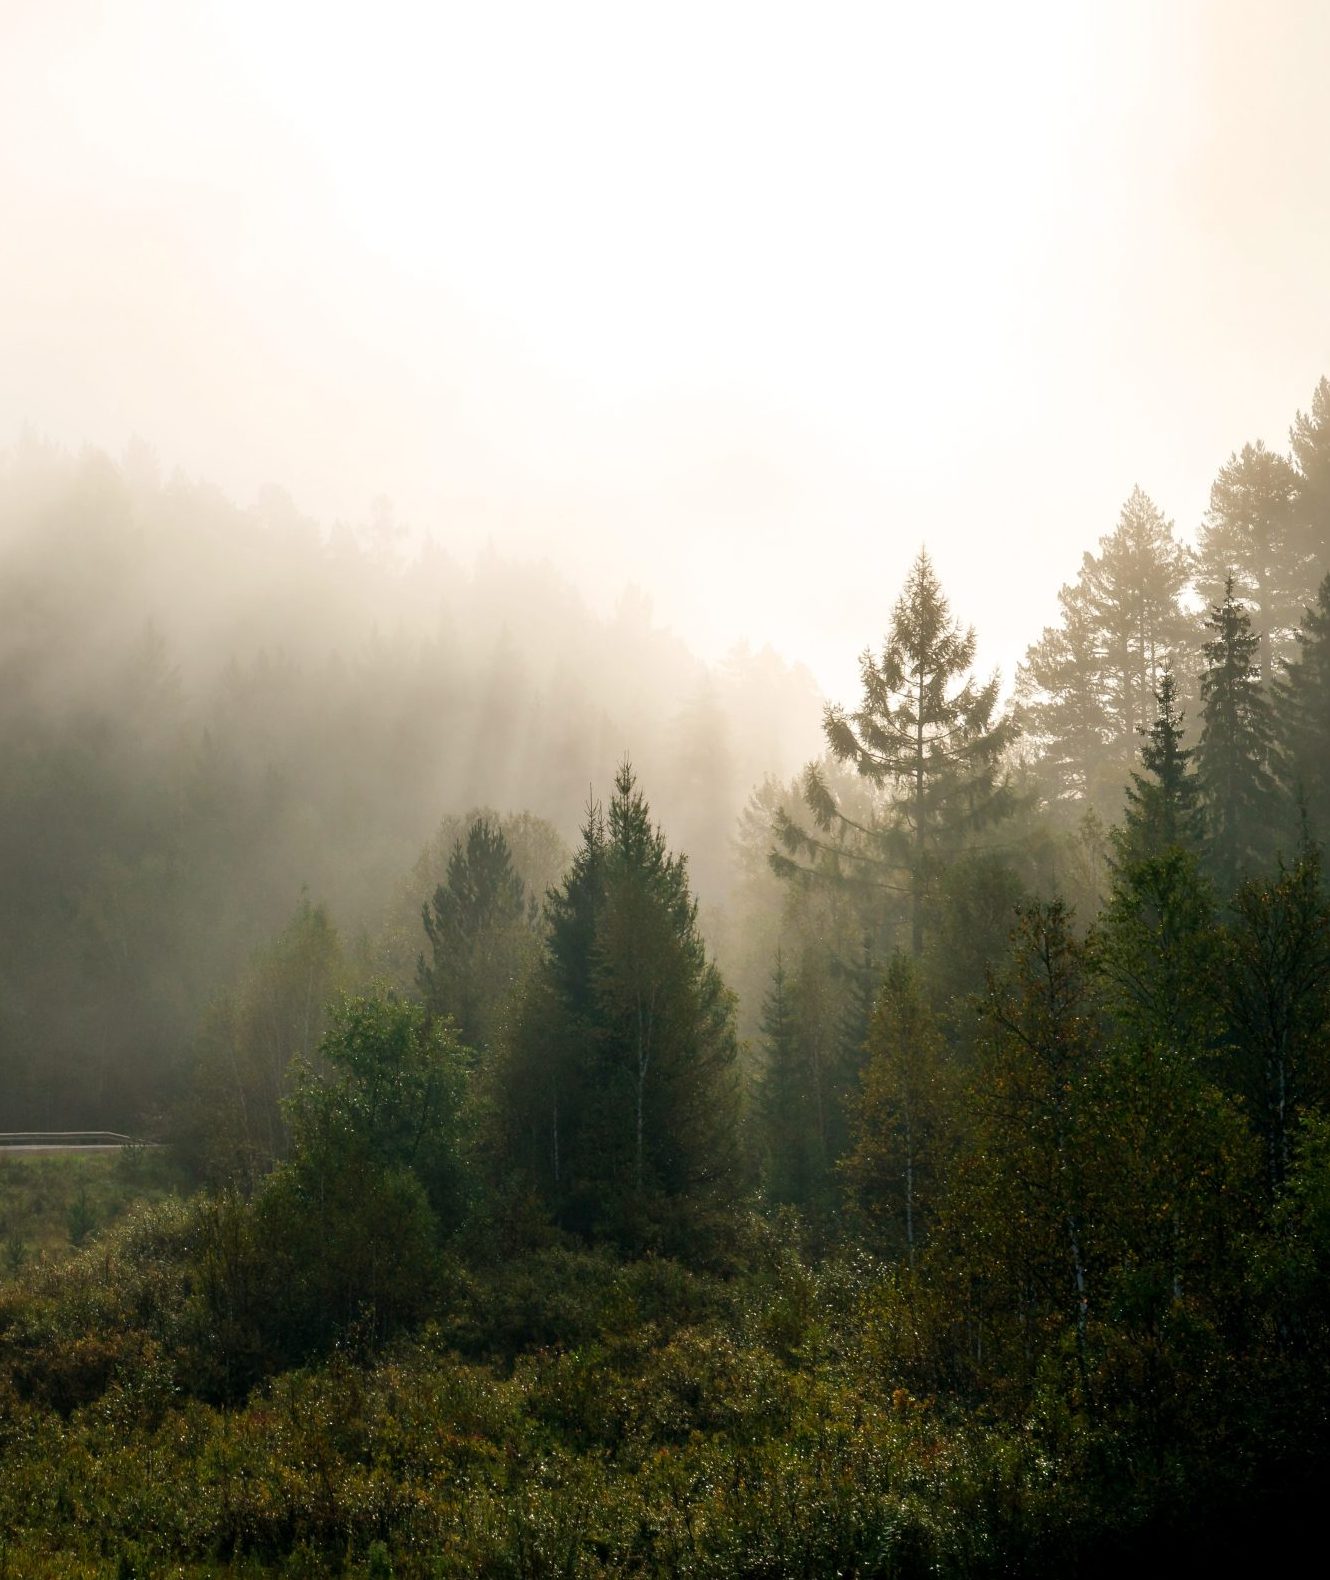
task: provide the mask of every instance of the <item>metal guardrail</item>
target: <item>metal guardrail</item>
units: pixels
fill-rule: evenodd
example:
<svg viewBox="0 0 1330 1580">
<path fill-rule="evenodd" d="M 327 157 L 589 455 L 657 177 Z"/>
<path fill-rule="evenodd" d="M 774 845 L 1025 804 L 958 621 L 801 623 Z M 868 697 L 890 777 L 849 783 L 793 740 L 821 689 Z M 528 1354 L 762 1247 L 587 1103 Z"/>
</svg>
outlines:
<svg viewBox="0 0 1330 1580">
<path fill-rule="evenodd" d="M 97 1130 L 55 1131 L 44 1132 L 32 1131 L 0 1133 L 0 1147 L 47 1146 L 155 1146 L 159 1144 L 116 1132 Z"/>
</svg>

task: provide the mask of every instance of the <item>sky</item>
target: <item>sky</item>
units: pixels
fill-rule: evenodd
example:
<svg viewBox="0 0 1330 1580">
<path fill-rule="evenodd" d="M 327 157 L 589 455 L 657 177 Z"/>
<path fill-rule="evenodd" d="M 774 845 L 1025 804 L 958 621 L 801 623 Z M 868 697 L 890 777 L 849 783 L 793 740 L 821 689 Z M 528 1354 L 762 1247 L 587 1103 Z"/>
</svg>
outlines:
<svg viewBox="0 0 1330 1580">
<path fill-rule="evenodd" d="M 323 522 L 383 516 L 466 557 L 486 549 L 556 561 L 596 607 L 610 609 L 630 584 L 706 658 L 745 638 L 807 663 L 831 698 L 854 701 L 856 654 L 881 639 L 910 560 L 926 544 L 959 616 L 978 627 L 980 666 L 1011 670 L 1136 483 L 1191 535 L 1229 451 L 1258 436 L 1277 446 L 1330 362 L 1330 10 L 1319 0 L 1039 0 L 967 4 L 610 3 L 300 4 L 271 0 L 0 0 L 0 449 L 28 431 L 70 447 L 151 444 L 164 468 L 210 479 L 243 503 L 275 483 Z"/>
</svg>

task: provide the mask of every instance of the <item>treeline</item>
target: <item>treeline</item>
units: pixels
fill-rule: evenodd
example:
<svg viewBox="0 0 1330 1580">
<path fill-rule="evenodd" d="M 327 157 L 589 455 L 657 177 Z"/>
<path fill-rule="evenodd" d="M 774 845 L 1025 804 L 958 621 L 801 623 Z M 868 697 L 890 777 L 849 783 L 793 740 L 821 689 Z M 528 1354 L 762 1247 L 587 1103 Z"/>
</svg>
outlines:
<svg viewBox="0 0 1330 1580">
<path fill-rule="evenodd" d="M 400 956 L 401 893 L 441 818 L 473 806 L 524 807 L 574 838 L 591 783 L 607 783 L 630 741 L 678 835 L 687 838 L 698 888 L 717 904 L 729 883 L 728 831 L 750 784 L 775 762 L 797 763 L 817 729 L 812 681 L 768 652 L 739 651 L 710 671 L 653 622 L 645 599 L 627 594 L 613 618 L 595 618 L 550 567 L 517 567 L 489 553 L 467 570 L 430 545 L 412 547 L 385 505 L 367 524 L 322 532 L 274 490 L 247 511 L 181 476 L 163 478 L 141 445 L 116 464 L 96 453 L 73 458 L 28 440 L 0 459 L 0 1129 L 98 1125 L 157 1130 L 187 1082 L 200 1021 L 252 973 L 254 953 L 286 925 L 305 890 L 335 917 L 360 980 Z M 411 937 L 399 979 L 409 983 L 419 942 Z M 415 935 L 421 894 L 406 907 Z"/>
<path fill-rule="evenodd" d="M 1330 823 L 1329 383 L 1321 382 L 1284 471 L 1254 446 L 1221 472 L 1197 564 L 1139 494 L 1062 600 L 1068 622 L 1036 644 L 1013 708 L 975 670 L 976 636 L 955 620 L 925 552 L 914 563 L 854 706 L 825 710 L 825 754 L 792 783 L 768 779 L 740 818 L 726 957 L 757 1024 L 753 1038 L 702 928 L 689 862 L 656 821 L 633 765 L 584 803 L 575 843 L 539 816 L 479 812 L 445 822 L 364 943 L 344 941 L 329 910 L 309 898 L 207 1012 L 169 1116 L 179 1156 L 201 1189 L 185 1203 L 143 1214 L 64 1267 L 33 1267 L 0 1298 L 0 1428 L 21 1555 L 118 1554 L 124 1572 L 170 1560 L 378 1573 L 1090 1573 L 1203 1543 L 1208 1525 L 1274 1553 L 1324 1466 L 1330 1374 L 1330 916 L 1320 844 Z M 1247 472 L 1282 478 L 1279 510 L 1222 513 Z M 1061 641 L 1075 662 L 1036 672 Z"/>
</svg>

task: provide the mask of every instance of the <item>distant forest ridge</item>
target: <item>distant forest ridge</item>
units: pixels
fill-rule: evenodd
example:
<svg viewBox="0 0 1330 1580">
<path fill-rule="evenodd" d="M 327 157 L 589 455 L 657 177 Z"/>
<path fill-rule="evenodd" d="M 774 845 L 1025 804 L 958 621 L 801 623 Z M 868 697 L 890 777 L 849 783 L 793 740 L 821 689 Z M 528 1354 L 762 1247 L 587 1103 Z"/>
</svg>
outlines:
<svg viewBox="0 0 1330 1580">
<path fill-rule="evenodd" d="M 162 476 L 141 445 L 117 465 L 94 451 L 76 458 L 29 440 L 5 455 L 0 477 L 0 833 L 5 884 L 0 922 L 0 1126 L 153 1125 L 188 1086 L 208 1008 L 240 990 L 258 959 L 315 907 L 325 907 L 344 943 L 353 980 L 382 976 L 410 991 L 425 936 L 417 920 L 474 808 L 506 817 L 533 896 L 555 883 L 589 805 L 628 755 L 673 848 L 686 854 L 707 937 L 739 1002 L 739 1030 L 755 1040 L 773 958 L 803 935 L 780 865 L 815 856 L 819 827 L 852 868 L 854 824 L 875 830 L 930 816 L 849 712 L 833 705 L 822 740 L 812 677 L 771 652 L 740 650 L 711 670 L 652 621 L 645 600 L 626 596 L 613 619 L 596 619 L 554 569 L 487 556 L 466 570 L 432 546 L 406 565 L 387 521 L 324 533 L 275 489 L 246 511 L 209 487 Z M 1201 745 L 1204 673 L 1227 597 L 1230 645 L 1247 639 L 1254 692 L 1267 698 L 1318 642 L 1318 590 L 1330 562 L 1330 383 L 1323 379 L 1292 423 L 1287 454 L 1254 441 L 1222 464 L 1194 547 L 1138 488 L 1059 596 L 1059 620 L 1034 638 L 1008 704 L 976 679 L 955 724 L 984 755 L 1002 833 L 951 827 L 954 850 L 1003 847 L 1036 893 L 1064 893 L 1088 916 L 1105 894 L 1106 829 L 1119 820 L 1168 676 L 1183 749 Z M 1260 773 L 1286 790 L 1278 804 L 1255 792 L 1225 833 L 1224 882 L 1328 823 L 1318 721 L 1294 698 L 1267 730 Z M 915 904 L 876 913 L 874 949 L 889 949 L 910 927 L 917 953 L 945 865 L 902 856 L 884 836 L 880 857 Z M 868 647 L 865 686 L 890 687 L 889 607 L 878 630 L 846 638 Z M 963 679 L 975 651 L 959 624 L 954 670 Z"/>
</svg>

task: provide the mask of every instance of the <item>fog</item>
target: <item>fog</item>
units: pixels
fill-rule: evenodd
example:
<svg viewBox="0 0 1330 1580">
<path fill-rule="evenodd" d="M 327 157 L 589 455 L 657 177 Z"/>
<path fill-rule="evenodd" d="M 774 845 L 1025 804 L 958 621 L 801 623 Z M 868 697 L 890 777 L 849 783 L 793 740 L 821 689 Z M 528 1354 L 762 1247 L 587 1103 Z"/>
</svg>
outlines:
<svg viewBox="0 0 1330 1580">
<path fill-rule="evenodd" d="M 647 589 L 661 621 L 709 660 L 743 637 L 809 664 L 829 694 L 844 694 L 913 554 L 926 540 L 959 610 L 979 625 L 985 660 L 1010 671 L 1081 554 L 1139 482 L 1187 534 L 1199 521 L 1216 458 L 1258 434 L 1274 445 L 1330 359 L 1324 280 L 1330 275 L 1330 158 L 1322 96 L 1330 23 L 1317 3 L 925 8 L 844 6 L 817 20 L 794 7 L 684 6 L 654 17 L 613 7 L 347 8 L 7 0 L 0 65 L 1 431 L 120 452 L 137 435 L 172 469 L 212 481 L 244 506 L 275 483 L 319 522 L 362 521 L 386 497 L 399 523 L 466 561 L 492 542 L 500 555 L 547 557 L 605 615 L 630 582 Z"/>
<path fill-rule="evenodd" d="M 822 701 L 854 703 L 859 652 L 880 642 L 921 544 L 1005 699 L 1028 647 L 1058 616 L 1058 594 L 1139 484 L 1184 541 L 1196 537 L 1217 466 L 1250 438 L 1278 448 L 1330 362 L 1330 154 L 1323 99 L 1330 21 L 1316 2 L 990 8 L 688 6 L 653 15 L 610 5 L 375 8 L 7 0 L 0 15 L 0 533 L 9 955 L 0 1006 L 24 1112 L 36 1115 L 69 1073 L 94 1068 L 93 1095 L 112 1090 L 121 1052 L 147 1037 L 140 1085 L 114 1099 L 132 1114 L 181 1057 L 203 1009 L 308 897 L 327 904 L 360 962 L 408 982 L 418 944 L 404 935 L 447 859 L 439 834 L 476 807 L 542 819 L 566 843 L 627 756 L 679 850 L 751 1032 L 790 911 L 765 864 L 773 818 L 800 767 L 822 751 Z M 1135 715 L 1096 726 L 1092 802 L 1111 821 L 1137 744 Z M 1032 750 L 1055 729 L 1036 676 L 1023 694 Z M 1141 718 L 1155 676 L 1130 676 Z M 1093 778 L 1071 753 L 1072 801 Z"/>
</svg>

